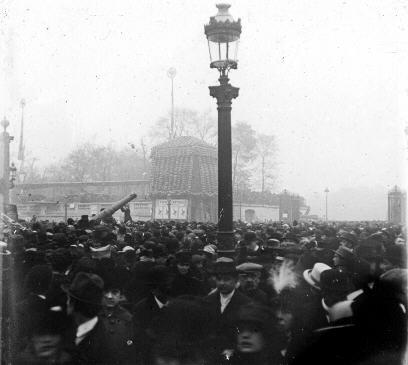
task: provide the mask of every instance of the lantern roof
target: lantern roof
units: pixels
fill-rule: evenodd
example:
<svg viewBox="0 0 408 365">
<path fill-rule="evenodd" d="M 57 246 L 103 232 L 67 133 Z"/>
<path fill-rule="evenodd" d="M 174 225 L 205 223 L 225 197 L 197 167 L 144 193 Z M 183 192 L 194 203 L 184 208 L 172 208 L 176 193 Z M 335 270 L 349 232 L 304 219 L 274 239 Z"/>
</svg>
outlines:
<svg viewBox="0 0 408 365">
<path fill-rule="evenodd" d="M 212 42 L 223 43 L 232 42 L 236 41 L 240 38 L 241 30 L 241 18 L 235 21 L 231 15 L 228 10 L 230 6 L 229 4 L 217 4 L 218 12 L 214 17 L 210 17 L 210 23 L 204 26 L 206 35 L 208 40 Z"/>
</svg>

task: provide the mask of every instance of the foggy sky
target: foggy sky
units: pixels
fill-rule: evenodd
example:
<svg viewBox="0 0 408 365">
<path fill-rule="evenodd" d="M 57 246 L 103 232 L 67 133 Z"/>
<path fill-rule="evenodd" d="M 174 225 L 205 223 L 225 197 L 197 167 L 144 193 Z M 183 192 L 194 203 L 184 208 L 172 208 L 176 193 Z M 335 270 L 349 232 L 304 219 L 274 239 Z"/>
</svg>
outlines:
<svg viewBox="0 0 408 365">
<path fill-rule="evenodd" d="M 377 197 L 384 200 L 363 211 L 358 206 L 368 205 L 364 197 L 345 208 L 342 199 L 331 201 L 331 219 L 384 219 L 386 215 L 386 191 L 396 184 L 405 186 L 406 142 L 404 128 L 408 120 L 408 39 L 407 35 L 408 11 L 405 1 L 363 0 L 346 1 L 266 0 L 250 1 L 232 0 L 231 15 L 243 20 L 238 69 L 230 72 L 231 83 L 240 88 L 240 96 L 233 101 L 232 120 L 249 122 L 255 130 L 275 135 L 278 145 L 278 171 L 277 192 L 285 188 L 305 196 L 312 206 L 312 213 L 321 214 L 325 187 L 329 188 L 333 197 L 352 188 L 382 191 Z M 16 137 L 20 134 L 20 99 L 26 99 L 25 140 L 27 155 L 38 158 L 37 164 L 42 166 L 57 161 L 81 142 L 110 143 L 118 147 L 137 141 L 160 116 L 166 115 L 170 107 L 170 81 L 165 72 L 171 67 L 178 69 L 175 79 L 175 105 L 202 111 L 210 109 L 216 117 L 216 102 L 209 95 L 208 86 L 217 84 L 217 71 L 209 69 L 209 57 L 203 26 L 216 11 L 215 2 L 206 0 L 138 1 L 9 1 L 1 1 L 1 47 L 3 78 L 1 90 L 0 109 L 11 123 L 10 132 Z M 11 148 L 15 158 L 19 142 L 18 137 Z"/>
</svg>

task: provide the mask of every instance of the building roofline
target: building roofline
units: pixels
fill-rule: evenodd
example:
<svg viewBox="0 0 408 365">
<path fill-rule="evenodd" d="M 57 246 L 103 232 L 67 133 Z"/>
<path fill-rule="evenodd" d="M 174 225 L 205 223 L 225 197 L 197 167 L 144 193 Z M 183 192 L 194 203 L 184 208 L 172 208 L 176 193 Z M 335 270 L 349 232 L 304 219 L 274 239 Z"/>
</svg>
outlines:
<svg viewBox="0 0 408 365">
<path fill-rule="evenodd" d="M 80 182 L 59 182 L 37 183 L 30 183 L 16 184 L 14 188 L 27 189 L 29 188 L 34 189 L 48 188 L 55 187 L 67 187 L 90 186 L 102 186 L 131 185 L 137 185 L 150 184 L 150 180 L 125 180 L 121 181 L 102 181 Z"/>
</svg>

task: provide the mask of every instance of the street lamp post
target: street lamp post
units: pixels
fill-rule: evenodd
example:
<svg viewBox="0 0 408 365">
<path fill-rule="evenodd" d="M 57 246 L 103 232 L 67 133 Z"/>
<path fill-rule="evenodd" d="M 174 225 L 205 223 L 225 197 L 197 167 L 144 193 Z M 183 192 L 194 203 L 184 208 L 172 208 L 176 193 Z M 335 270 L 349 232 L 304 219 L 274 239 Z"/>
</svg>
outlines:
<svg viewBox="0 0 408 365">
<path fill-rule="evenodd" d="M 12 347 L 10 332 L 10 326 L 6 320 L 11 316 L 12 317 L 11 324 L 13 321 L 13 312 L 9 313 L 10 303 L 10 278 L 5 275 L 8 270 L 8 264 L 6 258 L 10 253 L 7 249 L 7 244 L 0 242 L 0 314 L 0 338 L 1 340 L 5 339 L 0 347 L 0 359 L 8 359 L 10 356 L 10 350 Z M 7 131 L 7 127 L 9 126 L 9 122 L 5 117 L 0 123 L 4 130 L 0 135 L 0 213 L 6 213 L 6 207 L 10 202 L 9 193 L 15 178 L 15 174 L 16 170 L 14 165 L 10 166 L 10 142 L 14 139 Z M 0 241 L 4 240 L 3 220 L 0 218 Z"/>
<path fill-rule="evenodd" d="M 325 196 L 325 209 L 326 223 L 328 220 L 328 196 L 329 190 L 327 187 L 324 191 L 326 195 Z"/>
<path fill-rule="evenodd" d="M 217 4 L 218 12 L 216 16 L 210 18 L 210 22 L 204 28 L 208 43 L 210 58 L 210 68 L 215 68 L 219 71 L 220 75 L 219 81 L 221 85 L 209 87 L 211 96 L 217 99 L 218 119 L 218 229 L 217 238 L 220 248 L 225 249 L 233 249 L 233 213 L 232 180 L 231 125 L 231 109 L 232 99 L 237 98 L 239 89 L 229 84 L 228 72 L 232 69 L 237 69 L 237 56 L 238 44 L 241 32 L 241 20 L 235 21 L 228 11 L 230 5 L 226 4 Z"/>
</svg>

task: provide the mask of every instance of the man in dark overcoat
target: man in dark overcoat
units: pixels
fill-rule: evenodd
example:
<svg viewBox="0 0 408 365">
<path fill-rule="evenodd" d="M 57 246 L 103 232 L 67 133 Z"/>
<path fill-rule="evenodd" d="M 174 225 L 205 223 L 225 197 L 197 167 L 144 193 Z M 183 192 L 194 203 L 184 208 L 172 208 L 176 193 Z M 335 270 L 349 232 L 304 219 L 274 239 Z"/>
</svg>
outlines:
<svg viewBox="0 0 408 365">
<path fill-rule="evenodd" d="M 136 343 L 134 337 L 134 328 L 131 313 L 120 304 L 123 300 L 123 289 L 124 283 L 123 276 L 118 268 L 114 268 L 107 272 L 101 273 L 105 284 L 102 302 L 102 310 L 100 314 L 100 318 L 106 328 L 108 337 L 108 345 L 110 352 L 115 353 L 112 365 L 120 365 L 135 364 L 137 359 Z"/>
<path fill-rule="evenodd" d="M 139 350 L 138 357 L 142 359 L 143 363 L 149 363 L 151 355 L 151 348 L 155 341 L 156 337 L 154 330 L 155 325 L 163 314 L 163 308 L 167 306 L 169 299 L 169 295 L 172 285 L 172 274 L 168 267 L 161 265 L 157 265 L 152 267 L 148 275 L 148 284 L 150 288 L 148 295 L 134 306 L 133 313 L 133 320 L 135 339 Z"/>
<path fill-rule="evenodd" d="M 228 348 L 233 348 L 236 332 L 233 324 L 236 316 L 240 308 L 244 305 L 251 303 L 251 299 L 241 293 L 237 290 L 238 282 L 238 273 L 236 269 L 235 262 L 229 258 L 221 257 L 215 262 L 212 272 L 215 276 L 216 280 L 216 290 L 203 299 L 211 317 L 212 334 L 214 339 L 214 346 L 216 353 Z"/>
<path fill-rule="evenodd" d="M 67 333 L 68 344 L 67 345 L 68 349 L 72 354 L 75 364 L 94 364 L 109 365 L 113 363 L 114 355 L 109 351 L 107 333 L 105 327 L 98 314 L 101 309 L 101 304 L 104 284 L 102 279 L 98 275 L 79 271 L 69 287 L 63 286 L 68 295 L 67 308 L 67 312 L 73 319 L 72 325 Z"/>
</svg>

